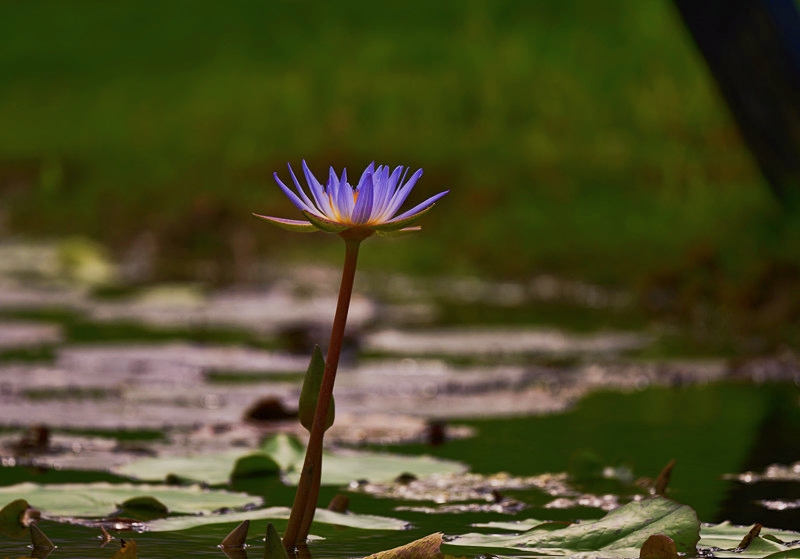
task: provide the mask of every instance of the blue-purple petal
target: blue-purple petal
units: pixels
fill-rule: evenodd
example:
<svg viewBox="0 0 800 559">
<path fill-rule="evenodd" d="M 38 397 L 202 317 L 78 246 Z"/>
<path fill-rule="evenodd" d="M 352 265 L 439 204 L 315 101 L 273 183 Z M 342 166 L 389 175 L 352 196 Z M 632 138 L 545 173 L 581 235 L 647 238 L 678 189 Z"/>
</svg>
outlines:
<svg viewBox="0 0 800 559">
<path fill-rule="evenodd" d="M 273 177 L 281 189 L 295 206 L 301 211 L 308 211 L 313 213 L 316 210 L 312 207 L 309 207 L 290 189 L 282 182 L 277 173 L 274 173 Z"/>
<path fill-rule="evenodd" d="M 351 221 L 356 224 L 362 224 L 367 222 L 371 216 L 373 205 L 373 200 L 374 180 L 372 174 L 365 177 L 362 176 L 361 187 L 358 192 L 358 198 L 355 203 Z"/>
<path fill-rule="evenodd" d="M 449 189 L 434 195 L 423 202 L 415 206 L 411 209 L 387 221 L 387 223 L 394 223 L 417 214 L 431 206 L 442 197 L 449 193 Z"/>
<path fill-rule="evenodd" d="M 330 215 L 330 204 L 326 195 L 325 195 L 323 186 L 316 178 L 306 164 L 305 159 L 302 162 L 302 168 L 307 182 L 318 207 L 323 215 Z"/>
<path fill-rule="evenodd" d="M 423 172 L 422 169 L 418 169 L 408 180 L 403 186 L 399 188 L 393 197 L 388 207 L 385 211 L 383 215 L 384 220 L 393 217 L 403 204 Z"/>
<path fill-rule="evenodd" d="M 302 200 L 310 210 L 315 213 L 320 213 L 317 207 L 306 194 L 296 177 L 291 166 L 287 164 L 294 184 L 298 194 Z"/>
</svg>

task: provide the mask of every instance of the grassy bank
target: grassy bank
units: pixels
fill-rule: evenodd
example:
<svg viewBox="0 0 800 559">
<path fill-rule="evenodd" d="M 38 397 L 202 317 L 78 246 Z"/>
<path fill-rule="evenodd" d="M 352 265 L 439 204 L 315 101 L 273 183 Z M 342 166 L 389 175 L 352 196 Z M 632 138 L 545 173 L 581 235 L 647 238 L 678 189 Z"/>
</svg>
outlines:
<svg viewBox="0 0 800 559">
<path fill-rule="evenodd" d="M 209 261 L 215 278 L 226 279 L 230 261 L 288 254 L 339 256 L 334 242 L 276 232 L 248 216 L 253 211 L 291 216 L 295 212 L 272 182 L 271 173 L 305 157 L 320 175 L 331 164 L 357 169 L 373 159 L 427 170 L 415 194 L 419 199 L 447 186 L 453 191 L 425 221 L 425 235 L 391 244 L 376 243 L 364 252 L 364 265 L 428 273 L 461 272 L 520 277 L 544 270 L 603 281 L 690 293 L 708 265 L 730 290 L 720 298 L 732 301 L 759 277 L 792 267 L 800 246 L 800 218 L 784 214 L 771 198 L 683 27 L 667 0 L 563 1 L 555 2 L 469 1 L 382 3 L 364 11 L 360 2 L 172 2 L 104 3 L 83 0 L 66 7 L 58 1 L 6 2 L 0 5 L 0 76 L 0 190 L 8 233 L 91 235 L 123 253 L 147 232 L 156 242 L 164 276 L 192 274 L 185 262 Z"/>
</svg>

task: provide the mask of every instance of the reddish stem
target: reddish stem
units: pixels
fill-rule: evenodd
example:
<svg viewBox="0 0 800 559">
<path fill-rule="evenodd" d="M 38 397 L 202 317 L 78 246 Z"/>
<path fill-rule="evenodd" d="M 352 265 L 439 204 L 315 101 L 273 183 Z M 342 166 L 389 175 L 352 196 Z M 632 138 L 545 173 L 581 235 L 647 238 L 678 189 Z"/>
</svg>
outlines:
<svg viewBox="0 0 800 559">
<path fill-rule="evenodd" d="M 332 328 L 319 395 L 302 471 L 287 527 L 282 541 L 285 548 L 290 551 L 305 541 L 315 512 L 321 477 L 323 439 L 326 428 L 326 420 L 332 396 L 336 373 L 340 356 L 355 274 L 359 247 L 362 238 L 345 238 L 346 253 L 336 311 Z"/>
</svg>

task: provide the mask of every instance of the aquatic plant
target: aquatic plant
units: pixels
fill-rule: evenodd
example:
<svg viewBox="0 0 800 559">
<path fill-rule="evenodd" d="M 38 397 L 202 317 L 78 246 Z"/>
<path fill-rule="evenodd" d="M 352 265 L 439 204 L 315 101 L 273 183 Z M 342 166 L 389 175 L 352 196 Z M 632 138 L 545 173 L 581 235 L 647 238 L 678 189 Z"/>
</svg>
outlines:
<svg viewBox="0 0 800 559">
<path fill-rule="evenodd" d="M 289 550 L 306 540 L 314 515 L 320 487 L 324 433 L 333 421 L 331 413 L 333 390 L 344 334 L 355 274 L 360 242 L 373 235 L 390 236 L 417 231 L 421 228 L 413 225 L 449 190 L 443 191 L 402 213 L 398 212 L 422 174 L 421 168 L 415 172 L 406 180 L 408 169 L 400 166 L 391 171 L 389 166 L 371 164 L 364 170 L 355 187 L 348 182 L 346 169 L 338 176 L 331 166 L 326 185 L 321 185 L 303 160 L 302 167 L 311 197 L 305 192 L 289 164 L 289 170 L 296 192 L 289 188 L 275 172 L 274 178 L 282 190 L 308 221 L 302 221 L 255 214 L 275 225 L 292 231 L 303 232 L 321 231 L 338 234 L 345 242 L 345 258 L 339 294 L 326 359 L 322 360 L 321 355 L 313 357 L 307 375 L 310 385 L 319 386 L 318 397 L 301 398 L 300 415 L 314 420 L 302 421 L 310 433 L 305 459 L 290 518 L 283 539 L 284 546 Z"/>
</svg>

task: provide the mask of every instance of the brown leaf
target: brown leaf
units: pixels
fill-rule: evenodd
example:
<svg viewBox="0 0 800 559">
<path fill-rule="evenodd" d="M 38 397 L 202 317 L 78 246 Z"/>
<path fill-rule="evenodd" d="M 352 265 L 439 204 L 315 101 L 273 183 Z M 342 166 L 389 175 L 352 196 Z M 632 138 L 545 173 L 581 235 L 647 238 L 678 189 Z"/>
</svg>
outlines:
<svg viewBox="0 0 800 559">
<path fill-rule="evenodd" d="M 31 524 L 30 527 L 32 545 L 33 549 L 50 550 L 54 549 L 55 547 L 51 540 L 44 534 L 37 524 Z"/>
<path fill-rule="evenodd" d="M 225 537 L 221 543 L 221 548 L 243 548 L 245 544 L 250 523 L 250 520 L 244 520 Z"/>
<path fill-rule="evenodd" d="M 678 556 L 675 542 L 668 536 L 661 534 L 656 534 L 649 537 L 643 544 L 639 555 L 639 559 L 677 559 Z"/>
<path fill-rule="evenodd" d="M 331 500 L 327 508 L 329 510 L 336 512 L 344 513 L 348 511 L 350 502 L 348 496 L 343 494 L 338 494 Z"/>
<path fill-rule="evenodd" d="M 747 549 L 754 539 L 759 536 L 762 526 L 761 524 L 755 524 L 748 533 L 742 540 L 735 550 L 740 551 Z"/>
<path fill-rule="evenodd" d="M 435 533 L 399 547 L 385 551 L 379 552 L 366 557 L 365 559 L 439 559 L 443 556 L 440 547 L 443 542 L 442 533 Z"/>
<path fill-rule="evenodd" d="M 676 462 L 674 459 L 667 463 L 659 474 L 654 483 L 654 493 L 661 496 L 665 495 L 671 476 L 672 469 L 674 468 Z"/>
<path fill-rule="evenodd" d="M 137 546 L 134 540 L 127 540 L 121 539 L 121 549 L 114 554 L 111 559 L 138 559 L 137 550 Z"/>
</svg>

